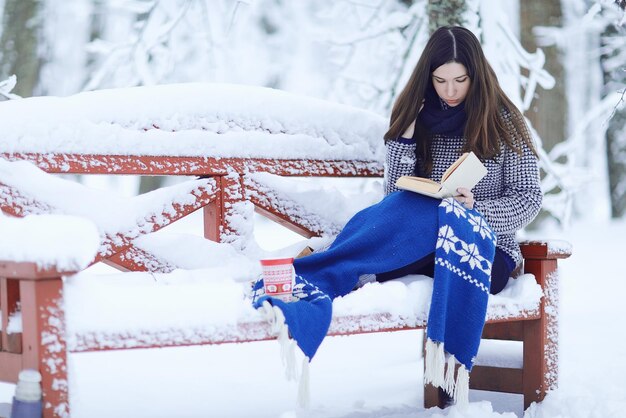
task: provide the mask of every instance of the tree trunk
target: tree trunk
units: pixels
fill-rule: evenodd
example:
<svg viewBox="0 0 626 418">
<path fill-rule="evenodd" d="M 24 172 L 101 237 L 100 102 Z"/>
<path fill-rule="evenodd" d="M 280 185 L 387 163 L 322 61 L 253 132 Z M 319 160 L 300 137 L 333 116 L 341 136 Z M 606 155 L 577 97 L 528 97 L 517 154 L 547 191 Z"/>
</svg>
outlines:
<svg viewBox="0 0 626 418">
<path fill-rule="evenodd" d="M 149 192 L 160 188 L 164 185 L 164 181 L 165 177 L 159 176 L 141 176 L 140 178 L 139 189 L 138 193 L 141 194 Z"/>
<path fill-rule="evenodd" d="M 438 28 L 442 26 L 453 25 L 457 25 L 464 26 L 465 20 L 463 16 L 467 9 L 466 2 L 465 0 L 428 0 L 427 10 L 429 21 L 429 33 L 431 34 Z"/>
<path fill-rule="evenodd" d="M 606 134 L 607 163 L 611 204 L 611 217 L 620 219 L 626 212 L 626 105 L 621 108 L 616 110 L 609 122 Z M 626 36 L 626 27 L 622 26 L 609 25 L 604 32 L 602 37 L 605 41 L 603 46 L 607 52 L 601 58 L 606 94 L 626 89 L 626 77 L 623 66 L 618 66 L 610 69 L 608 61 L 621 52 L 615 49 L 610 50 L 607 40 L 613 38 Z M 626 101 L 626 94 L 621 98 Z"/>
<path fill-rule="evenodd" d="M 622 108 L 616 112 L 610 121 L 606 134 L 607 148 L 607 161 L 611 204 L 611 216 L 614 218 L 620 218 L 626 214 L 626 109 Z"/>
<path fill-rule="evenodd" d="M 38 50 L 39 40 L 43 19 L 41 14 L 42 0 L 5 0 L 4 10 L 2 22 L 2 35 L 0 39 L 0 79 L 4 79 L 14 74 L 17 76 L 17 84 L 13 92 L 24 97 L 32 96 L 36 91 L 39 81 L 39 77 L 42 61 Z"/>
<path fill-rule="evenodd" d="M 555 145 L 566 138 L 567 114 L 567 100 L 565 90 L 565 83 L 557 82 L 551 90 L 544 90 L 541 86 L 537 86 L 536 94 L 538 98 L 526 113 L 526 115 L 542 139 L 544 147 L 548 152 Z M 533 31 L 534 26 L 553 26 L 558 27 L 562 26 L 562 12 L 560 0 L 524 0 L 519 2 L 520 10 L 521 43 L 526 50 L 531 51 L 535 50 L 537 43 Z M 557 80 L 564 80 L 564 69 L 559 51 L 556 46 L 541 47 L 546 57 L 545 69 Z"/>
</svg>

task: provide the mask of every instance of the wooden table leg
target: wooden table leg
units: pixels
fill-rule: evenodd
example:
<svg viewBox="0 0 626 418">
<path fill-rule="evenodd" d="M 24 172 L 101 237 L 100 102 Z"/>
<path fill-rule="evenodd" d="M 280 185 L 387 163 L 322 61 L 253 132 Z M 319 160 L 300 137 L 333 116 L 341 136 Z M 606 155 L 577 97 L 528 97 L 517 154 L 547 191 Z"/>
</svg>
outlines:
<svg viewBox="0 0 626 418">
<path fill-rule="evenodd" d="M 20 285 L 23 327 L 23 368 L 30 368 L 39 370 L 42 375 L 42 383 L 44 414 L 44 418 L 62 418 L 69 417 L 66 344 L 65 337 L 65 325 L 64 312 L 62 306 L 62 291 L 63 283 L 61 277 L 47 279 L 21 280 Z"/>
</svg>

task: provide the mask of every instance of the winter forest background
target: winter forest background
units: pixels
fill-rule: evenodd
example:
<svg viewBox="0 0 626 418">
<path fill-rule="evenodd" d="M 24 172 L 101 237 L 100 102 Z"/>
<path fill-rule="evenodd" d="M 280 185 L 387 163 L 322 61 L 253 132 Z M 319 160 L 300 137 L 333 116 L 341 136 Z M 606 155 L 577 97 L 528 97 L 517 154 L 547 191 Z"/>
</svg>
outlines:
<svg viewBox="0 0 626 418">
<path fill-rule="evenodd" d="M 0 101 L 35 96 L 66 96 L 90 90 L 191 82 L 231 83 L 269 87 L 367 109 L 388 119 L 393 101 L 407 80 L 431 31 L 443 24 L 461 24 L 471 29 L 480 39 L 504 89 L 524 113 L 540 146 L 544 208 L 526 233 L 532 239 L 563 239 L 573 243 L 573 257 L 559 262 L 561 280 L 559 388 L 524 412 L 521 399 L 486 398 L 490 403 L 474 403 L 466 416 L 449 407 L 444 416 L 484 417 L 571 418 L 626 417 L 624 336 L 611 318 L 624 318 L 626 286 L 622 265 L 626 217 L 626 0 L 0 0 Z M 276 402 L 257 387 L 292 389 L 280 373 L 267 373 L 279 360 L 277 344 L 242 345 L 118 351 L 113 353 L 76 353 L 70 354 L 72 406 L 74 416 L 179 416 L 181 406 L 196 416 L 226 416 L 220 412 L 262 411 L 254 402 L 270 407 L 265 416 L 296 417 L 289 395 Z M 422 364 L 415 331 L 330 340 L 322 349 L 311 378 L 316 409 L 311 417 L 440 417 L 439 411 L 421 409 Z M 118 306 L 115 277 L 92 273 L 99 286 L 86 275 L 75 282 L 82 293 L 69 303 L 67 318 L 101 319 L 118 327 L 132 317 L 160 327 L 161 307 L 176 298 L 158 299 L 158 290 L 171 285 L 136 276 L 152 286 L 137 287 L 123 312 L 124 321 L 101 314 L 96 303 L 91 315 L 84 313 L 91 299 Z M 116 189 L 114 194 L 138 194 L 160 187 L 161 183 L 184 180 L 170 177 L 85 176 L 79 180 L 92 187 Z M 364 197 L 378 179 L 353 179 L 352 185 Z M 178 297 L 183 318 L 201 318 L 183 297 Z M 230 264 L 217 251 L 199 262 Z M 13 395 L 14 388 L 0 385 L 0 406 Z M 237 362 L 254 356 L 268 360 L 255 362 L 251 371 Z M 182 245 L 178 252 L 195 263 L 201 258 Z M 261 235 L 274 241 L 275 230 L 263 227 Z M 115 100 L 132 102 L 128 91 L 121 91 Z M 211 99 L 232 103 L 237 99 L 223 94 Z M 204 292 L 197 293 L 198 306 L 205 306 Z M 207 269 L 201 268 L 195 274 L 206 279 Z M 330 123 L 325 116 L 318 116 L 319 124 Z M 127 415 L 109 412 L 122 407 Z M 152 296 L 154 312 L 145 301 Z M 194 378 L 202 383 L 189 390 Z M 174 99 L 162 106 L 171 109 Z"/>
<path fill-rule="evenodd" d="M 554 222 L 566 227 L 575 219 L 604 219 L 622 217 L 626 211 L 626 109 L 623 105 L 626 76 L 626 25 L 623 1 L 597 0 L 297 0 L 0 0 L 3 12 L 0 39 L 0 95 L 5 99 L 43 95 L 63 96 L 94 89 L 198 81 L 224 82 L 265 86 L 369 109 L 387 117 L 396 94 L 406 81 L 429 34 L 437 25 L 455 23 L 466 25 L 479 36 L 505 90 L 525 113 L 542 145 L 543 184 L 546 195 L 544 212 L 537 222 Z M 160 178 L 142 178 L 138 193 L 155 188 Z M 584 191 L 593 190 L 593 199 Z"/>
</svg>

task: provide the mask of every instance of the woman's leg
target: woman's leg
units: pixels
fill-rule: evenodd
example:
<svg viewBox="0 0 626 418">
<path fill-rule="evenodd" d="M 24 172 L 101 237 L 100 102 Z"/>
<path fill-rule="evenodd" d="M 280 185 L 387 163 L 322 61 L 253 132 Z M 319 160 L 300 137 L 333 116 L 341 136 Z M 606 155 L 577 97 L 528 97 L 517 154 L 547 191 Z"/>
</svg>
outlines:
<svg viewBox="0 0 626 418">
<path fill-rule="evenodd" d="M 506 285 L 515 267 L 515 263 L 510 256 L 498 248 L 496 248 L 491 274 L 491 281 L 490 294 L 496 294 L 501 292 Z M 434 276 L 434 252 L 415 262 L 395 270 L 383 273 L 376 274 L 376 281 L 383 282 L 405 276 L 411 274 L 420 274 L 432 277 Z"/>
<path fill-rule="evenodd" d="M 379 274 L 376 274 L 376 281 L 383 282 L 405 276 L 411 274 L 420 274 L 432 277 L 434 276 L 434 253 L 431 253 L 413 263 L 395 270 Z"/>
<path fill-rule="evenodd" d="M 515 263 L 511 257 L 499 248 L 496 248 L 491 273 L 491 282 L 490 293 L 495 295 L 503 290 L 507 283 L 515 267 Z"/>
<path fill-rule="evenodd" d="M 436 244 L 438 225 L 438 200 L 422 196 L 411 192 L 399 191 L 389 195 L 380 202 L 359 212 L 349 221 L 330 247 L 325 251 L 295 260 L 294 265 L 297 274 L 314 284 L 332 298 L 346 294 L 354 288 L 358 281 L 359 276 L 366 274 L 375 274 L 395 270 L 418 260 L 433 252 Z"/>
</svg>

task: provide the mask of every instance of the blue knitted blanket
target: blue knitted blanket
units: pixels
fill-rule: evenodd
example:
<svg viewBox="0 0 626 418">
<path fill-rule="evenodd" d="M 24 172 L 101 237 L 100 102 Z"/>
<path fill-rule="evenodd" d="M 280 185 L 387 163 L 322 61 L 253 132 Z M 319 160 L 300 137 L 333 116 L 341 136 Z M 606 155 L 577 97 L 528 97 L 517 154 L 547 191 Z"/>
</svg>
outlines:
<svg viewBox="0 0 626 418">
<path fill-rule="evenodd" d="M 359 212 L 349 221 L 327 250 L 295 260 L 296 282 L 294 289 L 295 302 L 288 303 L 264 295 L 262 278 L 256 282 L 253 289 L 253 304 L 259 309 L 265 300 L 282 311 L 290 334 L 307 358 L 312 359 L 327 333 L 332 318 L 332 300 L 353 290 L 361 275 L 383 273 L 405 266 L 435 252 L 435 272 L 433 292 L 428 321 L 425 380 L 453 394 L 455 390 L 466 391 L 465 382 L 458 384 L 454 380 L 454 361 L 459 361 L 466 373 L 471 370 L 478 348 L 485 320 L 489 292 L 491 267 L 495 250 L 496 236 L 477 210 L 468 210 L 451 197 L 442 201 L 406 191 L 398 191 L 389 195 L 378 203 Z M 445 373 L 445 353 L 448 353 L 448 374 Z M 468 377 L 459 372 L 457 378 L 463 380 Z"/>
</svg>

